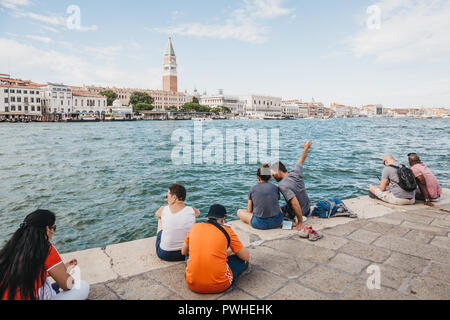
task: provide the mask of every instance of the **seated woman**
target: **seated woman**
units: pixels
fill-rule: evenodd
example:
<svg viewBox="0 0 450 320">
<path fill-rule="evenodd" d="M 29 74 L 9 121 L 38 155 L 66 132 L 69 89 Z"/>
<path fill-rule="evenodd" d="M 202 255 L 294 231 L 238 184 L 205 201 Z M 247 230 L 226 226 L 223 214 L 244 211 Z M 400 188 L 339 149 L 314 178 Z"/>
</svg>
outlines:
<svg viewBox="0 0 450 320">
<path fill-rule="evenodd" d="M 249 194 L 248 206 L 247 210 L 242 209 L 238 211 L 237 216 L 244 222 L 251 225 L 253 228 L 262 230 L 273 229 L 281 227 L 284 217 L 279 204 L 280 196 L 278 187 L 268 181 L 271 179 L 271 171 L 268 164 L 264 164 L 257 172 L 258 184 L 252 188 Z"/>
<path fill-rule="evenodd" d="M 26 217 L 20 227 L 13 235 L 0 252 L 0 299 L 5 300 L 87 300 L 89 293 L 89 284 L 78 279 L 74 279 L 68 274 L 68 269 L 78 265 L 75 259 L 65 264 L 56 250 L 50 242 L 56 229 L 54 212 L 42 210 L 37 210 Z M 53 287 L 48 279 L 49 274 L 56 282 Z M 59 288 L 65 291 L 59 292 Z"/>
<path fill-rule="evenodd" d="M 170 187 L 166 196 L 168 206 L 163 206 L 156 212 L 156 216 L 159 220 L 158 227 L 158 233 L 156 243 L 156 251 L 159 258 L 166 261 L 184 261 L 185 258 L 181 251 L 185 238 L 201 213 L 195 208 L 186 206 L 184 202 L 186 199 L 186 189 L 180 185 L 175 184 Z"/>
</svg>

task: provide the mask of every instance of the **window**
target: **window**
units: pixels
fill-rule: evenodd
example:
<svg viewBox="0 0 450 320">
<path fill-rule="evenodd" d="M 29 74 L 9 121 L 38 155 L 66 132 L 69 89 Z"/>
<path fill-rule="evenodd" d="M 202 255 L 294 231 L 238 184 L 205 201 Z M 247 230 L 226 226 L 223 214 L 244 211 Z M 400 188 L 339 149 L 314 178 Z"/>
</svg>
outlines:
<svg viewBox="0 0 450 320">
<path fill-rule="evenodd" d="M 34 103 L 34 98 L 31 98 L 31 103 Z"/>
<path fill-rule="evenodd" d="M 27 90 L 24 90 L 24 94 L 27 94 Z"/>
<path fill-rule="evenodd" d="M 7 107 L 5 107 L 5 112 L 9 112 L 9 108 Z"/>
<path fill-rule="evenodd" d="M 29 101 L 28 97 L 25 97 L 24 100 L 25 103 L 28 103 Z"/>
<path fill-rule="evenodd" d="M 37 109 L 37 111 L 41 112 L 39 111 L 41 111 L 41 107 L 38 106 Z"/>
<path fill-rule="evenodd" d="M 10 100 L 11 98 L 11 102 L 16 102 L 16 101 L 15 97 L 11 97 Z"/>
<path fill-rule="evenodd" d="M 9 90 L 8 89 L 4 89 L 4 93 L 8 93 Z"/>
<path fill-rule="evenodd" d="M 31 111 L 35 112 L 33 111 L 35 111 L 35 107 L 33 105 L 31 108 Z"/>
<path fill-rule="evenodd" d="M 21 106 L 18 106 L 18 111 L 21 111 Z"/>
<path fill-rule="evenodd" d="M 11 111 L 15 111 L 15 106 L 11 106 Z"/>
<path fill-rule="evenodd" d="M 39 94 L 41 93 L 38 91 L 36 91 L 37 96 Z"/>
<path fill-rule="evenodd" d="M 22 93 L 22 90 L 17 90 L 17 93 L 20 94 Z"/>
<path fill-rule="evenodd" d="M 37 103 L 40 103 L 41 101 L 40 97 L 39 99 L 38 97 L 36 100 Z"/>
<path fill-rule="evenodd" d="M 65 101 L 61 100 L 61 106 L 65 105 L 64 104 L 64 102 Z"/>
<path fill-rule="evenodd" d="M 11 88 L 10 93 L 15 93 L 15 91 L 16 90 L 12 89 Z"/>
<path fill-rule="evenodd" d="M 4 103 L 8 103 L 8 98 L 6 98 L 8 97 L 4 98 Z"/>
<path fill-rule="evenodd" d="M 21 102 L 22 98 L 21 100 L 21 97 L 17 97 L 17 102 Z"/>
<path fill-rule="evenodd" d="M 34 94 L 34 91 L 30 91 L 30 94 Z"/>
<path fill-rule="evenodd" d="M 28 106 L 24 106 L 24 111 L 28 111 Z"/>
<path fill-rule="evenodd" d="M 78 101 L 79 100 L 75 99 L 75 106 L 78 106 Z"/>
</svg>

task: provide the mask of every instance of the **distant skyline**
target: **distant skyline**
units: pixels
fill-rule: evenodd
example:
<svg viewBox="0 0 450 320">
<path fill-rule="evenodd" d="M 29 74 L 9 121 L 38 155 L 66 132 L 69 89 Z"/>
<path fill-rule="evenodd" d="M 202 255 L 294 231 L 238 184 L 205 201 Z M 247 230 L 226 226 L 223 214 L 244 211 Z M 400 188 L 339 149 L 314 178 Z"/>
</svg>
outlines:
<svg viewBox="0 0 450 320">
<path fill-rule="evenodd" d="M 172 36 L 179 69 L 179 90 L 191 92 L 196 88 L 202 93 L 215 94 L 222 88 L 226 94 L 257 94 L 277 96 L 287 100 L 300 98 L 306 101 L 316 100 L 328 105 L 333 102 L 353 106 L 381 104 L 387 107 L 450 107 L 450 0 L 363 0 L 329 1 L 268 0 L 186 1 L 176 0 L 169 2 L 132 0 L 126 1 L 0 0 L 0 73 L 9 73 L 13 76 L 38 82 L 57 82 L 72 85 L 91 85 L 158 89 L 162 89 L 162 64 L 168 36 Z"/>
</svg>

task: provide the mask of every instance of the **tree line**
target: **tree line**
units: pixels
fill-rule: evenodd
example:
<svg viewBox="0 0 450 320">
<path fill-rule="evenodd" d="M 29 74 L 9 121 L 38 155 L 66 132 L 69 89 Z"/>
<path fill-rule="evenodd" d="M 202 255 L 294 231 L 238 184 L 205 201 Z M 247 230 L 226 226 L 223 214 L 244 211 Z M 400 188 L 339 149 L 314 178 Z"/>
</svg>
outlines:
<svg viewBox="0 0 450 320">
<path fill-rule="evenodd" d="M 179 111 L 189 113 L 213 113 L 217 115 L 220 114 L 228 114 L 232 112 L 228 107 L 224 106 L 220 106 L 212 108 L 208 106 L 201 105 L 197 97 L 193 97 L 192 101 L 186 103 L 179 109 L 175 106 L 171 106 L 167 108 L 167 111 Z M 133 112 L 147 111 L 151 111 L 155 109 L 155 106 L 153 106 L 154 98 L 144 92 L 136 91 L 131 94 L 130 99 L 130 104 L 133 105 Z M 118 95 L 114 91 L 110 90 L 106 90 L 99 93 L 106 97 L 108 106 L 112 106 L 114 101 L 117 99 Z"/>
</svg>

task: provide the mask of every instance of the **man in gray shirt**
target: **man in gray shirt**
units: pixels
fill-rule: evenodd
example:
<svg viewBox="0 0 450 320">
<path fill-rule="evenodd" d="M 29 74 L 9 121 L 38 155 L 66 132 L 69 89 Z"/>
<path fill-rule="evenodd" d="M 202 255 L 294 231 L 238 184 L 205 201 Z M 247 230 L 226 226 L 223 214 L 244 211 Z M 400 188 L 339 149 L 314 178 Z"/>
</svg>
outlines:
<svg viewBox="0 0 450 320">
<path fill-rule="evenodd" d="M 400 187 L 399 182 L 398 169 L 391 166 L 400 166 L 392 155 L 387 155 L 383 158 L 383 162 L 386 168 L 383 171 L 380 186 L 370 186 L 370 192 L 374 195 L 379 199 L 385 202 L 396 205 L 410 205 L 415 204 L 415 191 L 411 192 L 406 191 Z M 389 190 L 386 188 L 390 186 Z"/>
<path fill-rule="evenodd" d="M 295 227 L 295 229 L 300 231 L 303 226 L 303 216 L 308 217 L 311 213 L 310 202 L 303 179 L 303 166 L 306 160 L 309 151 L 312 145 L 312 141 L 310 141 L 304 145 L 304 151 L 294 170 L 288 173 L 284 164 L 280 162 L 273 164 L 271 168 L 272 175 L 275 180 L 279 182 L 279 189 L 283 195 L 287 203 L 288 204 L 282 210 L 292 219 L 297 216 L 298 223 Z"/>
</svg>

